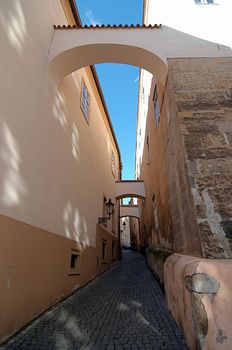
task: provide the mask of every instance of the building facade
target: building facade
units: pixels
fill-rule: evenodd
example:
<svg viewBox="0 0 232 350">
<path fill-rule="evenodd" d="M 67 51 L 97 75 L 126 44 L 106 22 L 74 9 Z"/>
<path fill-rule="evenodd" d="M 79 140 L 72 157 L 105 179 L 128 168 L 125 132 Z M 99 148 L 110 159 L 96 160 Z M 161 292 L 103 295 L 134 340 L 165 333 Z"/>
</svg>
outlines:
<svg viewBox="0 0 232 350">
<path fill-rule="evenodd" d="M 121 174 L 121 166 L 120 153 L 94 67 L 87 67 L 72 73 L 64 78 L 58 87 L 54 85 L 47 71 L 47 61 L 55 24 L 70 25 L 80 25 L 75 2 L 66 0 L 34 1 L 3 0 L 1 4 L 0 25 L 0 44 L 2 53 L 0 67 L 2 81 L 0 99 L 1 146 L 0 155 L 0 267 L 0 337 L 2 341 L 56 302 L 93 278 L 114 263 L 118 256 L 118 225 L 119 211 L 115 199 L 115 181 L 120 180 Z M 106 205 L 110 197 L 115 206 L 115 212 L 105 224 L 98 224 L 98 217 L 106 217 Z"/>
<path fill-rule="evenodd" d="M 173 36 L 180 35 L 184 40 L 185 34 L 191 35 L 188 42 L 197 43 L 188 48 L 190 52 L 177 54 L 173 51 L 167 59 L 168 69 L 167 81 L 163 92 L 155 76 L 141 69 L 140 76 L 135 174 L 136 179 L 145 181 L 146 200 L 138 200 L 141 216 L 139 228 L 145 247 L 149 247 L 147 251 L 148 259 L 151 263 L 151 267 L 165 285 L 166 293 L 169 307 L 174 317 L 184 332 L 189 348 L 218 349 L 220 331 L 223 335 L 222 349 L 230 349 L 231 340 L 231 323 L 229 314 L 231 299 L 228 293 L 232 252 L 231 248 L 232 216 L 231 198 L 232 162 L 232 144 L 231 140 L 232 120 L 232 97 L 231 93 L 232 73 L 232 58 L 226 55 L 222 57 L 210 57 L 210 51 L 204 55 L 199 55 L 199 48 L 207 45 L 207 40 L 219 45 L 232 45 L 228 30 L 229 22 L 229 1 L 180 1 L 144 0 L 144 23 L 147 25 L 156 23 L 171 27 Z M 207 283 L 215 286 L 220 284 L 220 289 L 214 292 L 206 287 Z M 210 292 L 218 293 L 214 300 L 208 303 Z M 170 48 L 171 41 L 165 46 Z"/>
</svg>

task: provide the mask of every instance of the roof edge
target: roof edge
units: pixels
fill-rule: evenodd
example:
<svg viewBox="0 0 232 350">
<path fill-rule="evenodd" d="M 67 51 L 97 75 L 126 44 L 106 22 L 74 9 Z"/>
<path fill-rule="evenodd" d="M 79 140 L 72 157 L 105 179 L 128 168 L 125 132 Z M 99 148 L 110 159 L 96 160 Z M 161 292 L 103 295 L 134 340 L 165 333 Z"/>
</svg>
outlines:
<svg viewBox="0 0 232 350">
<path fill-rule="evenodd" d="M 54 25 L 54 28 L 57 29 L 157 29 L 161 28 L 161 24 L 156 24 L 152 25 L 152 24 L 147 25 L 143 24 L 143 25 L 138 24 L 136 25 L 132 24 L 128 25 L 128 24 L 123 25 L 121 24 L 117 25 L 113 25 L 109 24 L 105 25 L 104 24 L 100 25 L 96 24 L 97 25 L 84 25 L 78 24 L 80 25 Z"/>
</svg>

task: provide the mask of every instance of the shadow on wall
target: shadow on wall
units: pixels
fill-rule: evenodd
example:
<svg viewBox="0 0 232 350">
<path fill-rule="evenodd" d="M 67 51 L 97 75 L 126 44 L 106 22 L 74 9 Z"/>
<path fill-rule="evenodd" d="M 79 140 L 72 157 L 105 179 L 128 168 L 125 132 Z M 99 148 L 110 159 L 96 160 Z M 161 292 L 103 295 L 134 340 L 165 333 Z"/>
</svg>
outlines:
<svg viewBox="0 0 232 350">
<path fill-rule="evenodd" d="M 80 106 L 76 99 L 75 110 L 70 110 L 70 100 L 65 99 L 67 84 L 70 89 L 78 88 L 78 82 L 70 76 L 64 79 L 64 85 L 58 90 L 45 78 L 46 58 L 42 51 L 46 45 L 45 39 L 38 36 L 44 44 L 39 41 L 29 42 L 30 38 L 37 35 L 40 30 L 42 34 L 47 33 L 35 24 L 22 9 L 27 1 L 9 0 L 0 12 L 0 42 L 4 52 L 0 64 L 0 73 L 4 82 L 0 88 L 0 178 L 1 248 L 4 254 L 0 254 L 0 264 L 3 270 L 0 283 L 3 287 L 1 292 L 2 298 L 0 337 L 6 337 L 14 332 L 58 299 L 66 295 L 77 285 L 78 279 L 75 275 L 66 276 L 70 263 L 70 249 L 85 251 L 83 259 L 89 280 L 94 277 L 96 266 L 94 251 L 97 213 L 89 210 L 88 206 L 93 195 L 91 187 L 86 180 L 86 173 L 92 174 L 88 169 L 94 169 L 94 165 L 87 159 L 88 151 L 84 137 L 80 130 L 80 124 L 86 122 L 80 112 Z M 35 12 L 37 8 L 44 10 L 40 1 L 35 1 Z M 32 6 L 29 1 L 25 8 Z M 79 245 L 70 240 L 80 241 Z M 45 20 L 50 20 L 51 12 Z M 62 241 L 61 237 L 70 239 Z M 26 32 L 31 34 L 29 39 Z"/>
<path fill-rule="evenodd" d="M 59 156 L 67 157 L 66 150 L 62 150 L 62 146 L 52 154 L 49 146 L 53 143 L 52 138 L 57 138 L 57 130 L 51 124 L 50 116 L 54 115 L 56 121 L 65 129 L 65 134 L 59 140 L 61 145 L 64 139 L 69 137 L 70 151 L 75 162 L 80 160 L 79 137 L 78 130 L 74 122 L 68 118 L 63 94 L 56 89 L 54 93 L 54 103 L 51 110 L 44 110 L 44 103 L 41 99 L 42 92 L 41 80 L 36 87 L 33 83 L 29 92 L 21 92 L 24 88 L 20 77 L 34 81 L 39 72 L 34 74 L 26 65 L 24 59 L 28 52 L 29 39 L 28 34 L 32 25 L 32 21 L 26 21 L 27 14 L 24 13 L 23 4 L 21 0 L 8 1 L 7 6 L 2 6 L 0 15 L 1 41 L 6 53 L 2 61 L 0 69 L 12 68 L 11 75 L 16 72 L 15 66 L 20 73 L 12 79 L 6 78 L 2 99 L 7 103 L 2 103 L 0 109 L 0 155 L 1 171 L 0 175 L 1 213 L 26 222 L 33 225 L 42 225 L 46 229 L 57 233 L 57 228 L 52 218 L 59 218 L 59 232 L 63 231 L 63 213 L 67 201 L 64 197 L 62 205 L 60 196 L 56 204 L 59 208 L 55 210 L 52 202 L 53 192 L 57 193 L 60 189 L 66 187 L 60 176 L 55 186 L 53 181 L 54 175 L 65 172 L 56 161 Z M 43 225 L 43 217 L 39 213 L 44 211 L 50 214 L 46 219 L 49 225 Z M 81 214 L 75 208 L 75 219 L 72 225 L 77 226 L 77 216 L 80 222 Z M 14 103 L 9 103 L 9 90 L 14 98 Z M 31 54 L 35 54 L 40 49 L 33 46 Z M 51 196 L 44 195 L 51 189 Z M 54 169 L 47 165 L 51 162 L 54 166 Z M 85 219 L 83 225 L 85 233 L 86 230 Z M 38 61 L 35 59 L 35 68 L 37 68 Z M 78 203 L 73 203 L 74 208 Z"/>
<path fill-rule="evenodd" d="M 88 236 L 88 232 L 87 223 L 84 217 L 81 216 L 77 207 L 73 207 L 71 202 L 69 201 L 68 201 L 64 209 L 63 214 L 64 225 L 65 235 L 67 238 L 80 242 L 84 245 L 90 245 L 90 240 Z"/>
<path fill-rule="evenodd" d="M 32 129 L 29 125 L 20 125 L 13 120 L 19 116 L 11 114 L 0 120 L 0 157 L 1 167 L 0 178 L 1 210 L 3 214 L 26 222 L 33 225 L 43 226 L 45 220 L 44 228 L 50 231 L 63 234 L 64 230 L 67 238 L 78 240 L 83 240 L 85 244 L 89 244 L 89 239 L 86 235 L 88 231 L 86 220 L 79 208 L 77 200 L 75 202 L 72 189 L 73 183 L 69 185 L 70 171 L 77 175 L 79 165 L 81 168 L 80 159 L 80 144 L 79 133 L 76 124 L 71 119 L 67 113 L 65 106 L 65 100 L 63 95 L 60 91 L 55 91 L 54 105 L 52 106 L 52 110 L 54 118 L 57 123 L 57 128 L 54 124 L 49 130 L 43 125 L 34 125 Z M 69 192 L 72 195 L 67 201 L 65 192 Z M 69 145 L 69 156 L 63 144 Z M 63 158 L 64 168 L 62 165 L 58 158 Z M 30 134 L 25 134 L 25 129 L 30 129 Z M 43 136 L 43 143 L 40 136 L 40 131 Z M 27 121 L 22 120 L 22 124 L 26 124 Z M 58 200 L 53 199 L 54 193 Z M 54 135 L 49 132 L 52 128 Z M 44 145 L 51 145 L 50 149 Z M 60 125 L 62 133 L 58 130 Z M 56 174 L 56 178 L 54 182 L 54 174 Z M 76 194 L 78 194 L 77 188 L 75 188 Z M 28 112 L 26 106 L 25 113 Z"/>
<path fill-rule="evenodd" d="M 73 156 L 76 161 L 79 161 L 79 140 L 80 142 L 79 133 L 77 127 L 74 121 L 71 121 L 69 117 L 68 118 L 68 113 L 66 108 L 66 104 L 64 94 L 56 88 L 54 92 L 53 113 L 55 119 L 62 128 L 63 130 L 69 134 L 71 133 L 70 146 L 72 153 Z M 75 82 L 76 87 L 79 89 L 79 87 L 75 74 L 72 73 L 72 76 Z"/>
<path fill-rule="evenodd" d="M 27 197 L 28 191 L 25 183 L 22 177 L 20 170 L 22 161 L 21 156 L 20 148 L 11 131 L 9 127 L 5 121 L 0 121 L 1 136 L 0 141 L 0 158 L 1 162 L 0 183 L 0 192 L 1 204 L 7 208 L 8 208 L 20 205 L 22 198 Z"/>
<path fill-rule="evenodd" d="M 12 2 L 12 9 L 4 12 L 1 8 L 0 18 L 0 22 L 1 26 L 5 32 L 6 35 L 13 48 L 15 49 L 20 56 L 22 56 L 24 43 L 26 41 L 27 37 L 27 29 L 26 22 L 21 3 L 19 0 L 15 0 L 10 2 Z"/>
</svg>

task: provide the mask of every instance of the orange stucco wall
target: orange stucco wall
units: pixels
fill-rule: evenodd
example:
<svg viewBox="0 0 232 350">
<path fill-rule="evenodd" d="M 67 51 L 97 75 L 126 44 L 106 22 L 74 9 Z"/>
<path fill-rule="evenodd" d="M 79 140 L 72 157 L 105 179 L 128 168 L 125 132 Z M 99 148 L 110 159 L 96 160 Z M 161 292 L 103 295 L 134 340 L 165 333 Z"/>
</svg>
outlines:
<svg viewBox="0 0 232 350">
<path fill-rule="evenodd" d="M 103 216 L 103 198 L 111 199 L 115 203 L 115 181 L 119 179 L 120 158 L 105 110 L 91 70 L 88 66 L 64 78 L 59 87 L 54 86 L 47 71 L 47 60 L 55 24 L 67 24 L 73 21 L 67 1 L 52 0 L 48 2 L 44 0 L 22 1 L 5 1 L 1 4 L 0 27 L 0 45 L 3 55 L 0 64 L 0 71 L 2 82 L 0 89 L 0 214 L 0 283 L 2 287 L 0 291 L 0 341 L 5 339 L 55 302 L 93 278 L 109 266 L 117 259 L 118 217 L 118 209 L 115 204 L 114 220 L 108 221 L 106 228 L 97 225 L 98 217 Z M 90 97 L 90 115 L 87 123 L 80 107 L 82 80 L 86 84 Z M 81 251 L 81 266 L 80 275 L 68 275 L 71 249 Z M 103 238 L 107 243 L 107 255 L 105 261 L 101 263 L 101 246 Z M 114 176 L 111 168 L 112 151 L 115 155 L 116 169 Z M 112 241 L 115 241 L 115 254 L 111 256 Z M 19 31 L 14 31 L 16 23 Z"/>
<path fill-rule="evenodd" d="M 230 293 L 231 287 L 232 263 L 231 259 L 205 259 L 177 254 L 173 254 L 167 259 L 164 270 L 165 276 L 165 287 L 168 306 L 173 316 L 183 331 L 188 345 L 191 350 L 197 348 L 211 350 L 223 349 L 227 350 L 231 349 L 232 320 L 231 313 L 232 298 Z"/>
</svg>

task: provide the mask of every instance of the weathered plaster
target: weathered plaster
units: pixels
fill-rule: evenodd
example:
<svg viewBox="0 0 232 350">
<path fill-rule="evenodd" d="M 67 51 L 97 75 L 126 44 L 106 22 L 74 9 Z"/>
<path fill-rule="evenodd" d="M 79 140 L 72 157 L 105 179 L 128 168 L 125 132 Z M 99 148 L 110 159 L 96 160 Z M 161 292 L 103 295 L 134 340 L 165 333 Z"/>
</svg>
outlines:
<svg viewBox="0 0 232 350">
<path fill-rule="evenodd" d="M 177 107 L 177 116 L 180 127 L 180 133 L 183 141 L 187 174 L 193 200 L 195 216 L 199 231 L 203 256 L 211 258 L 231 258 L 232 226 L 231 186 L 232 176 L 232 123 L 231 119 L 232 105 L 231 89 L 232 79 L 232 60 L 228 58 L 208 58 L 168 60 Z"/>
<path fill-rule="evenodd" d="M 230 350 L 232 341 L 232 297 L 231 293 L 232 285 L 232 259 L 204 259 L 178 254 L 172 254 L 166 261 L 164 266 L 165 288 L 168 306 L 171 311 L 173 316 L 183 331 L 188 345 L 190 349 L 215 350 Z"/>
</svg>

